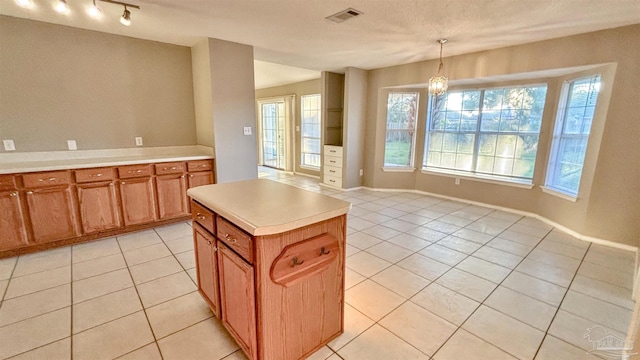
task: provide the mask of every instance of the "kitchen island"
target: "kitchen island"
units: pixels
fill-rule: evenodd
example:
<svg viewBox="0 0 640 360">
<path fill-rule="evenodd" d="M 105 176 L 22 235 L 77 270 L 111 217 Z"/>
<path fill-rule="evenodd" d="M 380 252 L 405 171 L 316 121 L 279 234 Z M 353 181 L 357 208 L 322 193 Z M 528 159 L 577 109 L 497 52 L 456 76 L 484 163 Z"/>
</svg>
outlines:
<svg viewBox="0 0 640 360">
<path fill-rule="evenodd" d="M 259 179 L 197 187 L 189 190 L 188 194 L 192 199 L 192 211 L 199 291 L 215 314 L 238 343 L 250 360 L 292 360 L 305 358 L 343 332 L 346 214 L 350 208 L 350 203 L 269 180 Z"/>
</svg>

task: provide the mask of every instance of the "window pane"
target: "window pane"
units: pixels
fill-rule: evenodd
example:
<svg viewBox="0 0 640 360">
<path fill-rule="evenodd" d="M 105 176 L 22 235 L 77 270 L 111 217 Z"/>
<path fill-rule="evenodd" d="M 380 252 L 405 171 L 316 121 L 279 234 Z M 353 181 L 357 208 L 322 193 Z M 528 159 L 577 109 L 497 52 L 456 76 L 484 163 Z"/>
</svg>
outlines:
<svg viewBox="0 0 640 360">
<path fill-rule="evenodd" d="M 444 168 L 528 179 L 532 179 L 546 93 L 546 85 L 535 85 L 495 89 L 451 92 L 438 99 L 439 104 L 433 104 L 429 112 L 429 124 L 424 167 L 434 166 Z M 476 137 L 479 142 L 476 147 Z"/>
<path fill-rule="evenodd" d="M 320 142 L 321 130 L 321 113 L 320 108 L 321 100 L 320 95 L 301 96 L 301 115 L 302 119 L 301 126 L 301 165 L 316 168 L 320 168 L 320 158 L 321 146 Z"/>
<path fill-rule="evenodd" d="M 561 111 L 556 124 L 551 156 L 547 172 L 546 186 L 568 194 L 576 196 L 578 193 L 591 125 L 593 121 L 597 99 L 600 88 L 600 75 L 578 79 L 564 85 L 563 91 L 566 95 L 566 103 L 560 105 L 565 109 Z"/>
<path fill-rule="evenodd" d="M 408 167 L 412 166 L 414 140 L 417 115 L 417 107 L 418 93 L 389 93 L 388 97 L 384 164 L 385 167 Z"/>
</svg>

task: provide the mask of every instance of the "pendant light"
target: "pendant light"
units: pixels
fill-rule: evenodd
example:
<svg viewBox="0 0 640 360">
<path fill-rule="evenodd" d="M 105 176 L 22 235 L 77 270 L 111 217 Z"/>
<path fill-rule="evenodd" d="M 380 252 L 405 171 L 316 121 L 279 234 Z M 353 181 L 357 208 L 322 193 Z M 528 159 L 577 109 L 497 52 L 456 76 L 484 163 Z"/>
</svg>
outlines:
<svg viewBox="0 0 640 360">
<path fill-rule="evenodd" d="M 440 44 L 440 51 L 439 64 L 438 71 L 436 76 L 429 79 L 428 90 L 430 95 L 436 95 L 436 96 L 445 94 L 447 90 L 448 86 L 448 78 L 445 76 L 440 74 L 443 68 L 442 53 L 443 45 L 449 40 L 445 39 L 440 39 L 436 41 Z"/>
</svg>

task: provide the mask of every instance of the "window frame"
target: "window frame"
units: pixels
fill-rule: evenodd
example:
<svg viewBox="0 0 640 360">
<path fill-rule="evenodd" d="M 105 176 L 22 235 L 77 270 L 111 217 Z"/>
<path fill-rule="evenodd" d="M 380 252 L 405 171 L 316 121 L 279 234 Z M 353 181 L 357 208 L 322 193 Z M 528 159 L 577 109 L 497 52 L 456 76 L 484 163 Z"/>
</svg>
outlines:
<svg viewBox="0 0 640 360">
<path fill-rule="evenodd" d="M 518 83 L 510 85 L 504 85 L 473 87 L 467 87 L 449 90 L 445 96 L 450 93 L 479 92 L 477 121 L 475 130 L 464 131 L 459 128 L 457 132 L 431 129 L 434 114 L 433 109 L 436 96 L 430 95 L 427 110 L 423 158 L 421 172 L 460 178 L 474 179 L 496 183 L 503 183 L 532 188 L 535 176 L 535 165 L 538 160 L 539 148 L 536 152 L 536 157 L 533 162 L 534 168 L 531 177 L 525 177 L 477 171 L 478 162 L 480 155 L 480 139 L 482 135 L 491 135 L 495 136 L 506 135 L 521 136 L 536 135 L 539 143 L 542 135 L 542 122 L 544 118 L 544 113 L 547 109 L 547 97 L 549 85 L 547 81 L 538 80 L 530 83 Z M 541 109 L 540 118 L 540 127 L 537 132 L 504 131 L 496 130 L 482 130 L 483 103 L 485 96 L 485 92 L 493 90 L 534 88 L 535 87 L 544 87 L 545 92 L 544 103 Z M 428 165 L 429 157 L 430 135 L 433 131 L 443 134 L 470 134 L 474 136 L 474 141 L 472 153 L 472 161 L 471 170 L 466 170 Z M 513 161 L 518 159 L 514 156 Z"/>
<path fill-rule="evenodd" d="M 301 117 L 300 122 L 301 129 L 300 134 L 300 159 L 299 166 L 302 168 L 318 171 L 320 171 L 322 162 L 322 115 L 321 94 L 320 93 L 316 94 L 309 94 L 300 96 L 301 101 L 300 104 L 300 113 Z M 313 110 L 317 110 L 318 114 L 318 138 L 314 137 L 304 136 L 305 116 L 305 111 L 309 110 L 305 108 L 304 103 L 304 99 L 310 97 L 318 97 L 318 107 L 315 109 L 310 109 Z M 319 151 L 317 154 L 315 153 L 304 152 L 304 138 L 313 139 L 317 139 L 320 145 Z M 310 165 L 305 163 L 305 154 L 311 154 L 318 155 L 319 162 L 318 166 Z"/>
<path fill-rule="evenodd" d="M 383 156 L 382 160 L 383 164 L 382 170 L 389 172 L 406 172 L 415 170 L 416 142 L 416 138 L 419 128 L 420 96 L 421 92 L 417 90 L 399 90 L 397 91 L 388 91 L 386 95 L 386 114 L 384 124 L 385 127 L 384 132 L 384 141 Z M 413 133 L 409 150 L 409 164 L 404 166 L 388 164 L 385 162 L 387 151 L 387 136 L 389 131 L 388 127 L 389 111 L 389 99 L 392 94 L 408 94 L 415 95 L 415 118 L 413 130 L 395 129 L 391 129 L 391 131 L 398 132 L 408 132 L 413 131 Z"/>
<path fill-rule="evenodd" d="M 593 113 L 588 133 L 572 134 L 565 133 L 565 126 L 570 108 L 571 94 L 576 83 L 580 81 L 591 79 L 589 92 L 587 98 L 591 93 L 591 85 L 595 79 L 600 85 L 602 82 L 602 74 L 598 73 L 573 78 L 563 81 L 557 109 L 551 141 L 549 156 L 546 169 L 545 182 L 542 188 L 544 192 L 552 194 L 573 202 L 577 200 L 582 182 L 587 151 L 589 145 L 593 123 L 600 98 L 601 91 L 599 89 L 596 96 L 596 100 L 593 106 Z M 552 183 L 559 169 L 560 164 L 559 161 L 560 149 L 565 139 L 585 139 L 585 149 L 580 171 L 580 175 L 577 187 L 574 192 L 570 189 Z"/>
</svg>

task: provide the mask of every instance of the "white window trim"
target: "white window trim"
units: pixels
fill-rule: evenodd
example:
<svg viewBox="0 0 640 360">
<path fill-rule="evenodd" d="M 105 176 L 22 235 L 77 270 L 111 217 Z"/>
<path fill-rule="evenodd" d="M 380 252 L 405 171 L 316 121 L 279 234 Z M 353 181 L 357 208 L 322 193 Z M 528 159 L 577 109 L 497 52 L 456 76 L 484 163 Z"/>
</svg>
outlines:
<svg viewBox="0 0 640 360">
<path fill-rule="evenodd" d="M 321 171 L 321 165 L 316 167 L 308 164 L 304 164 L 304 154 L 305 154 L 302 150 L 303 139 L 308 137 L 303 136 L 301 131 L 300 134 L 300 162 L 299 167 L 305 169 L 315 171 Z M 303 102 L 305 97 L 309 97 L 316 96 L 320 97 L 321 102 L 321 94 L 307 94 L 300 97 L 300 121 L 301 130 L 304 128 L 304 110 Z M 318 139 L 320 143 L 320 153 L 318 154 L 320 157 L 320 162 L 322 165 L 322 121 L 320 124 L 320 136 Z M 318 109 L 321 118 L 322 105 L 320 105 Z"/>
<path fill-rule="evenodd" d="M 546 186 L 539 186 L 544 193 L 560 198 L 565 200 L 570 201 L 575 203 L 578 199 L 578 197 L 556 190 L 558 189 L 548 187 Z"/>
<path fill-rule="evenodd" d="M 424 174 L 448 177 L 492 184 L 527 189 L 533 189 L 534 184 L 526 181 L 519 182 L 514 179 L 498 178 L 498 175 L 488 175 L 484 176 L 471 174 L 463 171 L 441 170 L 437 170 L 430 168 L 432 169 L 422 169 L 420 173 Z"/>
<path fill-rule="evenodd" d="M 410 173 L 415 172 L 416 168 L 414 167 L 382 167 L 381 169 L 385 172 L 399 172 L 397 173 L 403 172 Z"/>
</svg>

